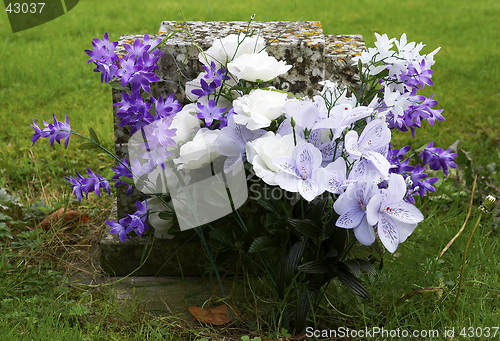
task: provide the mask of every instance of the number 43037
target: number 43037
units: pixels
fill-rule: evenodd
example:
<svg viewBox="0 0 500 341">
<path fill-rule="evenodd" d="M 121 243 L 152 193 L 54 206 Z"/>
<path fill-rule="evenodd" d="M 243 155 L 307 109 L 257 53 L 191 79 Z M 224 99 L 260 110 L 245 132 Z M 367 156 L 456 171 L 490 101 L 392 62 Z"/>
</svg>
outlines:
<svg viewBox="0 0 500 341">
<path fill-rule="evenodd" d="M 42 13 L 43 8 L 45 5 L 45 3 L 9 3 L 6 9 L 6 12 L 11 13 L 19 14 L 20 13 Z"/>
</svg>

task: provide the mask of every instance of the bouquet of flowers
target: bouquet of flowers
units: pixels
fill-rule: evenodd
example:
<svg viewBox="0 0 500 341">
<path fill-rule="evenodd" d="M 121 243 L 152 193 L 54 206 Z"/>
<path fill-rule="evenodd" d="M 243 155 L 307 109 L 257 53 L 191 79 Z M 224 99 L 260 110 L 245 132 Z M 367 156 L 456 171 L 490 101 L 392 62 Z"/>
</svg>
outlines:
<svg viewBox="0 0 500 341">
<path fill-rule="evenodd" d="M 337 278 L 363 298 L 367 298 L 367 292 L 358 280 L 362 270 L 376 275 L 372 262 L 351 256 L 356 241 L 382 253 L 379 242 L 392 254 L 409 237 L 424 217 L 415 205 L 414 197 L 435 191 L 433 185 L 439 178 L 427 176 L 426 169 L 442 170 L 446 176 L 450 167 L 455 168 L 454 153 L 434 146 L 432 142 L 419 153 L 422 164 L 410 165 L 409 146 L 397 149 L 390 142 L 396 130 L 414 132 L 425 119 L 431 125 L 444 119 L 433 98 L 418 94 L 419 90 L 433 85 L 431 68 L 438 49 L 421 56 L 422 43 L 408 42 L 404 33 L 399 40 L 376 34 L 375 46 L 352 60 L 359 67 L 360 89 L 346 89 L 328 80 L 322 81 L 323 90 L 312 98 L 303 98 L 269 86 L 276 77 L 287 73 L 293 66 L 277 60 L 266 52 L 266 41 L 257 35 L 241 34 L 218 39 L 207 51 L 200 50 L 199 58 L 205 72 L 186 84 L 185 93 L 192 102 L 183 106 L 171 95 L 152 97 L 152 83 L 163 81 L 155 74 L 165 41 L 177 32 L 172 32 L 164 40 L 145 38 L 123 46 L 129 54 L 120 57 L 114 52 L 117 42 L 110 42 L 106 33 L 103 40 L 93 39 L 93 50 L 86 51 L 104 83 L 117 78 L 123 91 L 117 115 L 122 119 L 120 125 L 130 127 L 132 135 L 128 145 L 129 159 L 119 159 L 103 147 L 93 129 L 81 149 L 100 148 L 117 159 L 114 179 L 107 180 L 89 169 L 87 178 L 79 174 L 67 178 L 78 200 L 92 192 L 99 195 L 102 187 L 110 194 L 110 180 L 119 185 L 135 188 L 149 195 L 146 200 L 136 203 L 137 212 L 107 223 L 124 243 L 132 231 L 140 237 L 151 224 L 156 236 L 171 238 L 178 230 L 195 229 L 202 239 L 214 266 L 232 253 L 245 260 L 251 260 L 258 270 L 270 279 L 272 293 L 280 304 L 279 312 L 285 325 L 293 324 L 298 332 L 304 329 L 309 311 L 318 305 L 332 279 Z M 49 138 L 51 145 L 64 139 L 66 148 L 72 132 L 68 120 L 62 121 L 55 120 L 41 129 L 34 120 L 33 144 L 41 137 Z M 228 214 L 230 221 L 226 226 L 213 221 Z"/>
</svg>

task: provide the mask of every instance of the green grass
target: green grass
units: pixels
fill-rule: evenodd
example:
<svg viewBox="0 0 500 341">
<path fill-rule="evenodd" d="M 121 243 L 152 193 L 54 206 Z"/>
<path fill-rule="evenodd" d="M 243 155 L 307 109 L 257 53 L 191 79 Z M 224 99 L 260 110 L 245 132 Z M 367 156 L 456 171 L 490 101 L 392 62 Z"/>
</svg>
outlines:
<svg viewBox="0 0 500 341">
<path fill-rule="evenodd" d="M 204 1 L 98 1 L 82 0 L 71 12 L 49 23 L 15 34 L 11 33 L 6 14 L 0 14 L 0 121 L 0 167 L 7 191 L 20 197 L 25 206 L 10 214 L 14 218 L 5 221 L 15 236 L 14 242 L 20 243 L 19 233 L 34 225 L 45 213 L 36 207 L 59 208 L 65 204 L 63 197 L 69 193 L 63 177 L 91 168 L 104 176 L 112 161 L 104 156 L 77 150 L 78 139 L 72 136 L 68 151 L 60 146 L 51 149 L 47 141 L 40 141 L 31 149 L 31 119 L 50 121 L 54 112 L 60 120 L 67 113 L 73 129 L 86 134 L 92 126 L 105 145 L 112 149 L 113 135 L 110 87 L 101 83 L 83 50 L 90 49 L 92 39 L 108 33 L 113 41 L 123 34 L 156 33 L 162 20 L 212 20 Z M 500 2 L 493 0 L 430 0 L 412 1 L 390 0 L 375 2 L 366 0 L 344 1 L 275 1 L 254 0 L 248 1 L 206 0 L 215 20 L 247 20 L 255 12 L 257 20 L 321 20 L 325 34 L 362 34 L 368 47 L 373 45 L 374 32 L 387 33 L 389 37 L 399 37 L 405 31 L 409 40 L 426 43 L 425 54 L 441 45 L 441 51 L 436 55 L 433 78 L 435 86 L 426 91 L 426 95 L 434 94 L 447 121 L 417 130 L 415 139 L 403 134 L 396 136 L 399 147 L 406 143 L 416 148 L 432 140 L 443 149 L 460 139 L 462 148 L 471 153 L 475 165 L 497 171 L 500 163 L 500 65 Z M 485 218 L 471 242 L 462 294 L 452 320 L 447 316 L 456 292 L 465 242 L 478 214 L 474 213 L 464 233 L 438 262 L 434 259 L 462 225 L 468 209 L 467 196 L 454 200 L 422 200 L 420 204 L 426 219 L 398 250 L 397 257 L 386 254 L 384 266 L 378 278 L 364 278 L 372 298 L 370 302 L 362 302 L 344 287 L 334 287 L 330 299 L 331 305 L 322 307 L 335 324 L 359 328 L 381 326 L 387 329 L 441 329 L 455 327 L 455 332 L 464 327 L 498 326 L 500 269 L 497 225 Z M 99 303 L 107 299 L 104 295 L 92 302 L 82 293 L 63 286 L 64 278 L 56 272 L 58 259 L 22 263 L 16 249 L 10 250 L 4 241 L 1 250 L 0 287 L 5 288 L 1 303 L 3 317 L 0 323 L 0 334 L 5 339 L 100 339 L 161 338 L 163 333 L 176 330 L 178 336 L 195 339 L 196 332 L 180 332 L 174 321 L 145 314 L 128 315 L 129 326 L 120 325 L 110 309 Z M 396 304 L 401 297 L 418 289 L 443 287 L 443 290 L 424 296 L 419 294 Z M 90 308 L 90 313 L 75 317 L 70 310 L 71 301 Z M 47 243 L 34 247 L 16 245 L 24 252 L 47 252 Z M 484 178 L 478 184 L 482 192 L 491 191 Z M 37 283 L 32 283 L 33 271 L 44 273 Z M 96 204 L 90 203 L 80 209 L 96 209 Z M 30 236 L 34 240 L 55 237 Z"/>
</svg>

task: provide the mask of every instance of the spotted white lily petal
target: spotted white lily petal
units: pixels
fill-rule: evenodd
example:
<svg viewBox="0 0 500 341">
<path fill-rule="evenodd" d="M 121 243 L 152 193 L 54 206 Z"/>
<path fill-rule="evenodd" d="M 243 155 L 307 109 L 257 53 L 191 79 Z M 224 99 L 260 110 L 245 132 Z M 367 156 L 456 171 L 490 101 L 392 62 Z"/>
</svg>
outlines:
<svg viewBox="0 0 500 341">
<path fill-rule="evenodd" d="M 400 235 L 399 230 L 397 226 L 392 219 L 388 217 L 384 217 L 379 220 L 377 230 L 378 228 L 378 234 L 380 239 L 382 243 L 386 248 L 389 252 L 394 253 L 396 250 L 400 242 Z"/>
<path fill-rule="evenodd" d="M 319 194 L 319 185 L 313 180 L 309 178 L 304 180 L 300 179 L 297 185 L 299 194 L 305 199 L 310 202 L 311 201 Z"/>
</svg>

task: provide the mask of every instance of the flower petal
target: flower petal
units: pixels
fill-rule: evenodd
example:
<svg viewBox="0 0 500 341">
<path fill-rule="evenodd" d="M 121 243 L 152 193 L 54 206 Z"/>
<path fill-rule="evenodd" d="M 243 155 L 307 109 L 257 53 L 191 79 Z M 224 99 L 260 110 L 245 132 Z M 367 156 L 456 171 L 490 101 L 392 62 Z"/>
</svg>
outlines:
<svg viewBox="0 0 500 341">
<path fill-rule="evenodd" d="M 404 242 L 412 233 L 416 227 L 418 225 L 416 224 L 409 224 L 398 222 L 397 223 L 397 224 L 400 236 L 400 243 Z"/>
<path fill-rule="evenodd" d="M 384 120 L 374 120 L 369 123 L 365 128 L 359 138 L 358 143 L 358 149 L 364 153 L 365 150 L 371 150 L 371 151 L 379 149 L 389 143 L 391 139 L 391 133 Z"/>
<path fill-rule="evenodd" d="M 415 224 L 421 222 L 424 218 L 421 212 L 413 205 L 407 202 L 401 201 L 401 202 L 393 204 L 385 208 L 384 213 L 390 217 L 394 220 L 398 222 L 398 227 L 400 222 L 408 224 Z"/>
<path fill-rule="evenodd" d="M 275 178 L 275 182 L 283 189 L 290 192 L 295 192 L 299 191 L 298 186 L 299 179 L 298 177 L 280 170 L 276 175 Z"/>
<path fill-rule="evenodd" d="M 319 187 L 317 183 L 313 180 L 312 179 L 308 179 L 304 180 L 300 179 L 297 184 L 298 190 L 300 195 L 305 199 L 310 202 L 311 201 L 319 194 Z"/>
<path fill-rule="evenodd" d="M 361 156 L 361 152 L 358 149 L 358 135 L 356 131 L 349 131 L 346 135 L 344 140 L 345 142 L 345 148 L 347 152 L 352 158 L 357 159 Z"/>
<path fill-rule="evenodd" d="M 390 165 L 389 161 L 381 154 L 377 152 L 371 151 L 365 151 L 363 154 L 364 157 L 371 162 L 374 167 L 382 174 L 382 177 L 386 177 L 389 173 Z M 406 189 L 406 185 L 402 188 Z"/>
<path fill-rule="evenodd" d="M 386 248 L 389 252 L 394 253 L 399 245 L 400 239 L 399 231 L 394 221 L 385 215 L 382 215 L 382 219 L 379 219 L 378 226 L 378 234 L 381 241 Z"/>
<path fill-rule="evenodd" d="M 375 232 L 374 227 L 370 225 L 367 221 L 366 217 L 365 217 L 358 226 L 353 229 L 356 238 L 361 244 L 366 245 L 371 245 L 375 240 Z"/>
<path fill-rule="evenodd" d="M 348 228 L 353 228 L 358 226 L 365 217 L 365 212 L 361 210 L 358 206 L 353 206 L 349 208 L 346 211 L 341 214 L 336 223 L 337 227 Z"/>
</svg>

